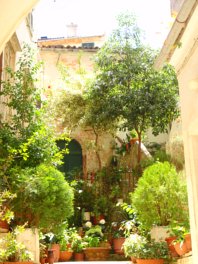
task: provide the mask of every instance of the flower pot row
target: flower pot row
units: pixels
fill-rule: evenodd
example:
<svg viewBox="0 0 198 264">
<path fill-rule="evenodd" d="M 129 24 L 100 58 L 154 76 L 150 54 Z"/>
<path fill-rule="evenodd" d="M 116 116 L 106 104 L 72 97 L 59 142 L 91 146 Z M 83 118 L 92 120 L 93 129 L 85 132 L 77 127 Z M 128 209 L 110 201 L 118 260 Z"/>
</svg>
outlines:
<svg viewBox="0 0 198 264">
<path fill-rule="evenodd" d="M 68 261 L 73 257 L 74 260 L 77 261 L 83 261 L 84 259 L 84 252 L 80 252 L 78 253 L 71 250 L 67 250 L 63 251 L 60 250 L 60 246 L 57 244 L 53 244 L 51 248 L 51 249 L 48 250 L 48 253 L 46 258 L 41 258 L 40 261 L 41 264 L 48 263 L 53 264 L 51 263 L 58 262 L 63 262 Z"/>
</svg>

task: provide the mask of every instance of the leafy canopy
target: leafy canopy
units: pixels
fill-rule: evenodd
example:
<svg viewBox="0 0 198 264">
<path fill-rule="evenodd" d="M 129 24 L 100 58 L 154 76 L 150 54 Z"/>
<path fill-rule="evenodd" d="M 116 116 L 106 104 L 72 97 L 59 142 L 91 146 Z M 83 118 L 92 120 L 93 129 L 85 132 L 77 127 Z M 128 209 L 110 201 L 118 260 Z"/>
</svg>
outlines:
<svg viewBox="0 0 198 264">
<path fill-rule="evenodd" d="M 134 16 L 127 13 L 119 16 L 118 21 L 118 27 L 103 47 L 101 48 L 96 57 L 96 66 L 97 74 L 95 80 L 89 90 L 88 96 L 92 106 L 97 108 L 97 119 L 101 124 L 117 122 L 120 128 L 132 130 L 135 129 L 141 142 L 142 133 L 151 127 L 155 136 L 162 132 L 166 132 L 169 124 L 179 115 L 178 104 L 178 84 L 174 70 L 170 65 L 166 65 L 161 71 L 156 71 L 153 66 L 157 52 L 143 44 L 140 30 L 137 25 Z M 94 110 L 89 114 L 95 116 Z"/>
</svg>

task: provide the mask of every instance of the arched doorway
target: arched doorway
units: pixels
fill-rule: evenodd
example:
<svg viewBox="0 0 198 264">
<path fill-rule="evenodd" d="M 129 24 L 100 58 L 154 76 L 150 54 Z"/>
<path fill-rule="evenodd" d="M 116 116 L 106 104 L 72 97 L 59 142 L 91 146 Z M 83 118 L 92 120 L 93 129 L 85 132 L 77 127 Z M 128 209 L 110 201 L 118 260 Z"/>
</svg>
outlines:
<svg viewBox="0 0 198 264">
<path fill-rule="evenodd" d="M 59 168 L 65 175 L 66 178 L 72 180 L 76 177 L 80 177 L 80 176 L 82 173 L 82 161 L 83 163 L 82 156 L 82 149 L 80 144 L 74 139 L 70 141 L 67 147 L 69 150 L 69 154 L 65 154 L 63 159 L 63 163 Z M 61 140 L 57 142 L 57 144 L 60 149 L 64 149 L 67 141 Z"/>
</svg>

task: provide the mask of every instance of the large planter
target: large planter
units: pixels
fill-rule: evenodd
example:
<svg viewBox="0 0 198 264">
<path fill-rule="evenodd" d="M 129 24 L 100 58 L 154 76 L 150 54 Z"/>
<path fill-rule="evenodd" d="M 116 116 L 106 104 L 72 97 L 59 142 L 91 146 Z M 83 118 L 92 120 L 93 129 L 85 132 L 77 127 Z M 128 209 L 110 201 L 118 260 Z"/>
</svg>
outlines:
<svg viewBox="0 0 198 264">
<path fill-rule="evenodd" d="M 93 261 L 108 260 L 109 256 L 110 248 L 104 247 L 92 247 L 84 249 L 85 259 L 85 260 L 89 261 Z"/>
<path fill-rule="evenodd" d="M 168 226 L 153 226 L 151 229 L 151 239 L 153 239 L 158 242 L 163 240 L 164 242 L 166 238 L 169 237 L 170 231 L 167 227 Z"/>
<path fill-rule="evenodd" d="M 123 237 L 119 237 L 121 238 L 113 238 L 113 247 L 114 251 L 116 254 L 120 254 L 122 255 L 124 254 L 124 250 L 122 248 L 123 244 L 125 240 L 125 238 Z"/>
<path fill-rule="evenodd" d="M 73 252 L 71 251 L 60 251 L 60 254 L 59 261 L 67 261 L 71 259 L 72 258 Z"/>
<path fill-rule="evenodd" d="M 166 240 L 171 256 L 174 257 L 178 257 L 178 254 L 175 249 L 173 242 L 176 238 L 176 236 L 171 236 L 173 237 L 168 237 L 164 239 Z"/>
<path fill-rule="evenodd" d="M 164 259 L 136 259 L 137 264 L 164 264 Z"/>
</svg>

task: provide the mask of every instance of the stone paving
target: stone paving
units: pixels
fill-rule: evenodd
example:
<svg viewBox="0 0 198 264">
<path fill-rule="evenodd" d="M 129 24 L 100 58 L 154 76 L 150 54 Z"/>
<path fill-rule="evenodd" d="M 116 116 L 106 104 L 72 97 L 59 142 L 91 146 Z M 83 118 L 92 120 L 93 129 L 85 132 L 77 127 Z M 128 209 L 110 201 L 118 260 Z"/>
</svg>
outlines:
<svg viewBox="0 0 198 264">
<path fill-rule="evenodd" d="M 131 264 L 133 263 L 129 260 L 125 260 L 127 261 L 74 261 L 60 262 L 54 263 L 57 264 L 67 264 L 71 263 L 73 264 L 74 262 L 78 264 L 98 264 L 96 263 L 103 264 L 117 264 L 115 263 L 124 264 Z"/>
</svg>

